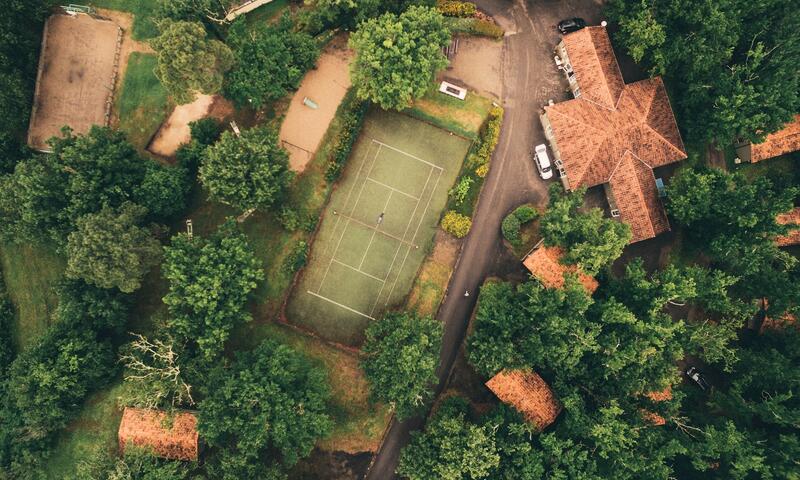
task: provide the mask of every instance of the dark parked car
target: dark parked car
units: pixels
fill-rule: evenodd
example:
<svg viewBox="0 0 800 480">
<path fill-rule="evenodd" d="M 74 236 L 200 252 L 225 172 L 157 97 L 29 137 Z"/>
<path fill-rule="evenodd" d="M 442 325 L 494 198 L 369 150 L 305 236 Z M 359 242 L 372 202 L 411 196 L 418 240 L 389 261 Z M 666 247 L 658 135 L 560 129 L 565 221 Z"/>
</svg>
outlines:
<svg viewBox="0 0 800 480">
<path fill-rule="evenodd" d="M 557 27 L 560 33 L 565 34 L 577 31 L 586 27 L 586 22 L 584 19 L 575 17 L 577 18 L 566 19 L 558 23 Z"/>
<path fill-rule="evenodd" d="M 689 367 L 684 373 L 704 391 L 710 389 L 710 385 L 706 380 L 703 374 L 695 367 Z"/>
</svg>

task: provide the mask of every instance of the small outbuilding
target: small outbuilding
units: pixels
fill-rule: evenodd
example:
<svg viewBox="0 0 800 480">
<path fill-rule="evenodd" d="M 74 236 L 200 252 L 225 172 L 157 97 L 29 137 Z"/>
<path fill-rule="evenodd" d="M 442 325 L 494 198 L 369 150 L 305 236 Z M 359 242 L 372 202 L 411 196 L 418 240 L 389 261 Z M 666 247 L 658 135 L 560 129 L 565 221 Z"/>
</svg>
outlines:
<svg viewBox="0 0 800 480">
<path fill-rule="evenodd" d="M 562 406 L 546 382 L 535 372 L 528 370 L 502 370 L 485 384 L 502 402 L 513 407 L 522 414 L 527 421 L 535 426 L 537 430 L 543 430 L 553 423 L 561 411 Z"/>
<path fill-rule="evenodd" d="M 198 459 L 199 447 L 197 425 L 197 418 L 193 412 L 177 412 L 171 415 L 164 411 L 126 407 L 123 414 L 118 433 L 119 446 L 120 452 L 124 453 L 126 446 L 131 445 L 152 449 L 153 454 L 159 457 L 176 460 L 194 461 Z"/>
<path fill-rule="evenodd" d="M 754 163 L 796 151 L 800 150 L 800 114 L 798 114 L 788 123 L 782 129 L 767 135 L 763 141 L 759 143 L 753 144 L 746 142 L 735 145 L 737 156 L 746 162 L 750 162 Z"/>
<path fill-rule="evenodd" d="M 793 229 L 786 235 L 776 238 L 777 245 L 783 247 L 787 246 L 800 245 L 800 207 L 797 207 L 790 211 L 779 215 L 775 218 L 778 224 L 790 226 Z"/>
<path fill-rule="evenodd" d="M 577 267 L 573 265 L 564 265 L 561 261 L 564 254 L 563 248 L 555 247 L 548 247 L 540 245 L 530 252 L 523 260 L 523 264 L 530 272 L 535 277 L 547 288 L 563 288 L 565 280 L 565 274 L 577 274 L 579 282 L 582 284 L 590 295 L 598 288 L 598 284 L 597 280 L 582 271 Z"/>
</svg>

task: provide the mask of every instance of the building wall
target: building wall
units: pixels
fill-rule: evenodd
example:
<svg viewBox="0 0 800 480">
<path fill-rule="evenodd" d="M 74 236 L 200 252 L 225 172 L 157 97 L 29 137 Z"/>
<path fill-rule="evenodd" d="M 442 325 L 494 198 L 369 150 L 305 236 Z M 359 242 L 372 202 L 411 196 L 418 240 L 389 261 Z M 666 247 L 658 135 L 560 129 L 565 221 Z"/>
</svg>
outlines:
<svg viewBox="0 0 800 480">
<path fill-rule="evenodd" d="M 546 111 L 540 114 L 540 119 L 546 138 L 553 153 L 554 164 L 557 170 L 559 170 L 559 176 L 565 189 L 569 192 L 570 188 L 568 178 L 566 175 L 562 175 L 560 169 L 562 164 L 560 150 L 559 150 L 555 135 L 548 117 Z"/>
</svg>

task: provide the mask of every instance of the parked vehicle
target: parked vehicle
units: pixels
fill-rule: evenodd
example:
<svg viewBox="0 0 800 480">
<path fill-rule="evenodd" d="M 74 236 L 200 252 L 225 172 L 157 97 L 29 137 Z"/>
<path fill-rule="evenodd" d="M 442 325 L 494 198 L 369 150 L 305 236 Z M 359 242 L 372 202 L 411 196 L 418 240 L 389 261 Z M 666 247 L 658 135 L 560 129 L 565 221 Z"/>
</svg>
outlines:
<svg viewBox="0 0 800 480">
<path fill-rule="evenodd" d="M 541 144 L 535 147 L 534 158 L 534 162 L 541 177 L 545 180 L 552 178 L 553 176 L 552 166 L 549 158 L 545 144 Z"/>
<path fill-rule="evenodd" d="M 558 23 L 557 28 L 561 34 L 565 34 L 577 31 L 582 29 L 586 27 L 586 22 L 583 18 L 574 17 L 576 18 L 566 19 Z"/>
<path fill-rule="evenodd" d="M 710 385 L 706 380 L 704 376 L 696 367 L 693 366 L 688 368 L 685 372 L 686 375 L 703 390 L 705 391 L 710 389 Z"/>
</svg>

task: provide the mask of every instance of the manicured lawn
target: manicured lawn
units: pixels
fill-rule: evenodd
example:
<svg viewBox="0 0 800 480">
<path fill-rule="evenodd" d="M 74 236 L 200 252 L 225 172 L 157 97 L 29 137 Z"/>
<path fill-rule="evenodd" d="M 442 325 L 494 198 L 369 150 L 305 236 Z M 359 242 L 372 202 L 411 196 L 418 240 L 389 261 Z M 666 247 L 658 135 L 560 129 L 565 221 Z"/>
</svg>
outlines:
<svg viewBox="0 0 800 480">
<path fill-rule="evenodd" d="M 167 93 L 153 72 L 156 65 L 156 55 L 137 52 L 132 52 L 129 58 L 127 70 L 121 91 L 117 99 L 117 109 L 120 118 L 119 129 L 127 134 L 129 141 L 140 151 L 145 149 L 153 136 L 169 113 L 171 108 Z"/>
<path fill-rule="evenodd" d="M 94 7 L 128 12 L 134 15 L 134 22 L 131 34 L 134 40 L 143 40 L 155 37 L 158 33 L 157 27 L 153 21 L 159 4 L 159 0 L 94 0 L 89 4 Z"/>
<path fill-rule="evenodd" d="M 122 414 L 122 409 L 118 407 L 117 400 L 122 394 L 124 387 L 120 380 L 110 388 L 92 395 L 87 401 L 79 417 L 71 423 L 58 439 L 57 445 L 52 456 L 47 459 L 45 469 L 48 478 L 52 480 L 74 478 L 77 464 L 98 448 L 103 448 L 112 451 L 117 447 L 117 433 Z"/>
<path fill-rule="evenodd" d="M 489 112 L 492 107 L 492 100 L 470 92 L 464 101 L 438 92 L 438 84 L 434 84 L 422 98 L 414 102 L 413 106 L 405 111 L 407 114 L 468 138 L 475 139 Z"/>
<path fill-rule="evenodd" d="M 57 299 L 53 289 L 63 275 L 65 264 L 64 259 L 56 253 L 53 247 L 28 244 L 21 245 L 5 244 L 0 247 L 0 260 L 2 260 L 2 271 L 8 293 L 15 307 L 17 320 L 12 333 L 14 342 L 18 351 L 24 350 L 33 344 L 51 323 L 51 316 L 57 305 Z"/>
<path fill-rule="evenodd" d="M 351 346 L 358 346 L 363 339 L 363 329 L 386 309 L 403 303 L 411 287 L 435 233 L 441 211 L 447 201 L 447 192 L 457 175 L 469 147 L 467 140 L 407 116 L 375 109 L 368 113 L 363 129 L 340 181 L 327 207 L 301 279 L 293 290 L 286 312 L 290 323 L 313 331 L 328 340 Z"/>
</svg>

